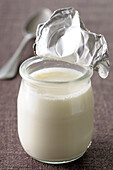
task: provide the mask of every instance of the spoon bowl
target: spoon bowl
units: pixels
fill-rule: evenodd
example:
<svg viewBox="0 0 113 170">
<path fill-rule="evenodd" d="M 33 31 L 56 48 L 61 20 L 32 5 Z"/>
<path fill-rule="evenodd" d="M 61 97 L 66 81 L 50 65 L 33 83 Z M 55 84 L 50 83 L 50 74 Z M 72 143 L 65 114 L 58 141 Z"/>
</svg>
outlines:
<svg viewBox="0 0 113 170">
<path fill-rule="evenodd" d="M 42 9 L 40 10 L 34 15 L 29 19 L 25 26 L 24 31 L 27 33 L 35 34 L 36 32 L 37 25 L 44 22 L 48 20 L 51 14 L 51 11 L 50 10 L 45 8 L 46 9 Z"/>
</svg>

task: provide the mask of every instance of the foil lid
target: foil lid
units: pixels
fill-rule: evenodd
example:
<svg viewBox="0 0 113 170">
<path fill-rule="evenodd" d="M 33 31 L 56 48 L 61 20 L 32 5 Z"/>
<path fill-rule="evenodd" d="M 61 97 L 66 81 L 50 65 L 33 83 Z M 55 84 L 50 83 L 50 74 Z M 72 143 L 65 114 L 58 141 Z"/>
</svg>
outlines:
<svg viewBox="0 0 113 170">
<path fill-rule="evenodd" d="M 60 60 L 67 61 L 72 63 L 76 63 L 84 66 L 88 66 L 99 72 L 100 77 L 105 78 L 108 76 L 109 71 L 109 67 L 108 50 L 107 43 L 103 35 L 90 32 L 85 26 L 80 17 L 78 11 L 77 11 L 73 8 L 66 8 L 64 9 L 60 9 L 55 11 L 52 15 L 48 21 L 42 24 L 38 25 L 36 33 L 36 39 L 34 49 L 36 55 L 55 59 Z"/>
</svg>

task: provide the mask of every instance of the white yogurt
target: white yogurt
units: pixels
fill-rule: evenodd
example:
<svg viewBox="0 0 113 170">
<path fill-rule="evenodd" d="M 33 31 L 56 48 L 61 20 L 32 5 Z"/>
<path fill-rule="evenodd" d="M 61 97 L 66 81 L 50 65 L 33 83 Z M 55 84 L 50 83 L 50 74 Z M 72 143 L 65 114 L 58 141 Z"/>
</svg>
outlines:
<svg viewBox="0 0 113 170">
<path fill-rule="evenodd" d="M 20 140 L 23 147 L 27 153 L 33 157 L 38 160 L 50 162 L 67 161 L 71 160 L 76 159 L 83 155 L 87 148 L 90 142 L 92 137 L 93 127 L 93 112 L 94 108 L 92 90 L 90 82 L 84 82 L 78 81 L 77 83 L 73 82 L 67 83 L 57 83 L 63 81 L 73 81 L 81 76 L 80 72 L 71 69 L 59 68 L 50 68 L 37 71 L 31 74 L 32 77 L 38 80 L 42 80 L 52 82 L 57 82 L 56 84 L 52 83 L 29 83 L 22 81 L 19 93 L 18 100 L 18 131 Z"/>
</svg>

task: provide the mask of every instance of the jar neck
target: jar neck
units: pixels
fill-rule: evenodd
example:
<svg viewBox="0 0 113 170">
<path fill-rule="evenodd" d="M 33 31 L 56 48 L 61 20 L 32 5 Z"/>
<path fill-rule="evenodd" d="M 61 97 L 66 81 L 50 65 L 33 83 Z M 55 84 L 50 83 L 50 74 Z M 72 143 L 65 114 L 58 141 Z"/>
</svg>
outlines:
<svg viewBox="0 0 113 170">
<path fill-rule="evenodd" d="M 22 78 L 31 83 L 36 85 L 43 84 L 43 86 L 52 86 L 53 84 L 57 86 L 61 85 L 74 83 L 78 84 L 82 82 L 88 82 L 90 79 L 93 73 L 93 71 L 92 69 L 88 67 L 84 67 L 76 64 L 72 64 L 67 62 L 62 61 L 58 61 L 50 59 L 45 59 L 41 57 L 33 57 L 29 59 L 25 61 L 24 61 L 20 67 L 20 74 Z M 79 72 L 81 72 L 81 76 L 78 77 L 80 78 L 76 78 L 72 80 L 66 81 L 51 81 L 39 80 L 31 76 L 32 73 L 36 71 L 39 71 L 45 69 L 45 68 L 47 69 L 52 68 L 50 69 L 57 68 L 65 68 L 75 70 Z"/>
</svg>

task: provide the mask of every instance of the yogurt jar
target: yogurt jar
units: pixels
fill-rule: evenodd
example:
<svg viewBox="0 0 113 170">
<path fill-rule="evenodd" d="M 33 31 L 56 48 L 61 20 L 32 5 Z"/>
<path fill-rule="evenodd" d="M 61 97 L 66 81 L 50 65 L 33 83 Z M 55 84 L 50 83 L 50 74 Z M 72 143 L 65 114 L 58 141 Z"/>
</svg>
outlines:
<svg viewBox="0 0 113 170">
<path fill-rule="evenodd" d="M 19 92 L 17 104 L 18 120 L 18 131 L 19 137 L 21 144 L 26 152 L 31 156 L 37 160 L 47 163 L 56 164 L 65 163 L 73 161 L 81 157 L 86 151 L 90 144 L 92 139 L 93 127 L 93 122 L 94 102 L 91 84 L 91 78 L 93 71 L 88 67 L 83 67 L 79 65 L 73 64 L 67 62 L 50 59 L 46 59 L 39 57 L 33 57 L 25 61 L 24 61 L 20 67 L 20 74 L 22 78 L 21 84 Z"/>
</svg>

